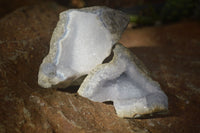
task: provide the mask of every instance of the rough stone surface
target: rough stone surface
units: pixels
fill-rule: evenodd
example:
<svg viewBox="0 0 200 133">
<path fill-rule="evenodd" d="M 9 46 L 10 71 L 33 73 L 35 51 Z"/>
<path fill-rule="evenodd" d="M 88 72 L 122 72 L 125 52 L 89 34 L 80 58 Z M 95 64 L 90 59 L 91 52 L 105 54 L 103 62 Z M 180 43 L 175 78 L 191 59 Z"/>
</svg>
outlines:
<svg viewBox="0 0 200 133">
<path fill-rule="evenodd" d="M 162 116 L 157 115 L 146 119 L 121 119 L 116 116 L 113 106 L 101 103 L 95 103 L 80 97 L 74 93 L 69 93 L 71 89 L 66 89 L 65 92 L 49 89 L 42 89 L 37 83 L 38 68 L 49 49 L 49 42 L 54 28 L 58 20 L 58 15 L 61 11 L 66 10 L 59 6 L 53 4 L 43 5 L 19 9 L 11 14 L 8 15 L 0 20 L 0 133 L 9 133 L 22 132 L 26 133 L 45 132 L 49 133 L 53 132 L 57 133 L 64 132 L 118 132 L 122 131 L 126 133 L 132 132 L 159 133 L 172 133 L 176 132 L 195 133 L 199 132 L 200 128 L 200 100 L 199 95 L 200 91 L 200 69 L 200 55 L 199 51 L 200 47 L 200 27 L 199 22 L 182 22 L 166 26 L 137 29 L 128 29 L 122 38 L 123 41 L 127 41 L 128 46 L 132 48 L 133 52 L 139 57 L 150 70 L 152 77 L 161 84 L 161 87 L 167 95 L 169 100 L 169 114 Z M 131 42 L 135 42 L 139 47 L 135 47 Z M 149 48 L 148 43 L 155 46 Z M 123 38 L 129 37 L 129 41 Z"/>
<path fill-rule="evenodd" d="M 159 84 L 151 79 L 147 70 L 142 63 L 129 49 L 125 48 L 122 44 L 118 43 L 113 50 L 114 54 L 113 59 L 109 62 L 98 66 L 90 72 L 81 85 L 79 91 L 78 89 L 78 94 L 84 97 L 88 98 L 93 101 L 100 102 L 113 101 L 114 106 L 118 116 L 127 118 L 138 117 L 143 116 L 141 115 L 151 114 L 155 112 L 166 111 L 168 107 L 168 100 L 166 95 L 162 91 Z"/>
<path fill-rule="evenodd" d="M 77 79 L 87 74 L 97 65 L 101 64 L 107 56 L 109 56 L 111 52 L 112 46 L 119 40 L 122 33 L 125 29 L 129 21 L 127 15 L 122 12 L 105 7 L 91 7 L 79 9 L 73 9 L 60 13 L 60 18 L 54 31 L 51 39 L 50 46 L 50 50 L 48 55 L 44 59 L 40 67 L 38 78 L 38 84 L 45 88 L 55 87 L 66 87 L 68 86 Z"/>
<path fill-rule="evenodd" d="M 0 133 L 13 133 L 17 132 L 32 133 L 50 133 L 54 132 L 56 133 L 99 132 L 132 132 L 131 127 L 128 121 L 123 119 L 119 119 L 115 114 L 114 108 L 112 106 L 101 103 L 94 103 L 84 98 L 80 97 L 75 93 L 70 93 L 70 91 L 77 88 L 69 88 L 69 92 L 65 92 L 49 89 L 43 89 L 38 86 L 37 81 L 38 69 L 43 57 L 48 53 L 50 38 L 58 19 L 58 14 L 65 9 L 52 3 L 38 6 L 33 6 L 19 9 L 0 20 Z"/>
<path fill-rule="evenodd" d="M 200 128 L 200 97 L 199 99 L 200 91 L 200 69 L 199 71 L 200 63 L 200 51 L 199 53 L 200 45 L 200 26 L 199 22 L 191 21 L 185 21 L 165 26 L 155 27 L 150 27 L 138 29 L 129 29 L 125 31 L 122 37 L 121 42 L 131 49 L 144 63 L 150 70 L 152 76 L 155 80 L 159 82 L 162 88 L 167 95 L 169 100 L 169 112 L 168 116 L 159 118 L 157 117 L 152 119 L 146 120 L 137 120 L 131 121 L 135 124 L 139 123 L 143 125 L 143 126 L 147 126 L 150 131 L 154 133 L 171 132 L 180 132 L 191 133 L 199 132 Z"/>
</svg>

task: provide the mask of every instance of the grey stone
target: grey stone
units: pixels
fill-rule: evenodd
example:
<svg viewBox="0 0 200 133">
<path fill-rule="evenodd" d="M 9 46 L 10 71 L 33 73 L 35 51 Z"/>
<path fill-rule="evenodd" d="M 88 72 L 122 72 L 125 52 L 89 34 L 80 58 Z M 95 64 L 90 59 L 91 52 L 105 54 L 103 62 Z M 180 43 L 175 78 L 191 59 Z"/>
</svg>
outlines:
<svg viewBox="0 0 200 133">
<path fill-rule="evenodd" d="M 39 85 L 45 88 L 54 87 L 66 87 L 70 85 L 77 79 L 81 79 L 81 77 L 87 74 L 98 65 L 102 63 L 105 58 L 109 55 L 114 44 L 119 40 L 122 33 L 126 27 L 129 21 L 127 15 L 120 11 L 115 10 L 105 7 L 100 7 L 92 7 L 80 9 L 73 9 L 65 11 L 60 14 L 60 20 L 59 20 L 51 38 L 49 54 L 44 58 L 39 71 L 38 77 L 38 81 Z"/>
<path fill-rule="evenodd" d="M 143 64 L 131 51 L 124 47 L 120 44 L 117 44 L 114 49 L 114 56 L 112 61 L 98 66 L 88 75 L 81 85 L 78 91 L 79 95 L 87 98 L 93 101 L 98 102 L 113 101 L 116 112 L 119 117 L 130 117 L 128 118 L 136 117 L 140 117 L 141 115 L 150 114 L 155 112 L 166 111 L 168 107 L 168 98 L 161 89 L 159 84 L 155 81 L 151 79 L 147 70 Z"/>
</svg>

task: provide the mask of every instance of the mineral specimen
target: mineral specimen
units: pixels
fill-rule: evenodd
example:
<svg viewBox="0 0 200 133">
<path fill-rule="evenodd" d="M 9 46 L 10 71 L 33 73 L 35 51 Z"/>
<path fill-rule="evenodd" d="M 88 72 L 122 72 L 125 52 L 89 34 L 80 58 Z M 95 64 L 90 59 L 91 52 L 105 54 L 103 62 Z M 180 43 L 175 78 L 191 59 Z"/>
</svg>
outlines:
<svg viewBox="0 0 200 133">
<path fill-rule="evenodd" d="M 60 19 L 53 33 L 50 44 L 50 50 L 48 55 L 44 59 L 40 67 L 38 78 L 38 84 L 45 88 L 54 87 L 66 87 L 74 83 L 81 83 L 85 76 L 89 74 L 82 83 L 78 91 L 80 95 L 94 101 L 98 102 L 113 101 L 118 117 L 137 117 L 141 115 L 167 110 L 168 106 L 168 101 L 167 97 L 161 89 L 159 84 L 151 79 L 147 70 L 137 57 L 126 48 L 121 45 L 122 44 L 117 43 L 122 33 L 126 27 L 129 21 L 128 17 L 124 13 L 105 7 L 91 7 L 77 10 L 73 9 L 60 13 Z M 102 63 L 111 54 L 112 48 L 114 52 L 113 59 L 108 63 Z"/>
<path fill-rule="evenodd" d="M 137 117 L 142 115 L 160 111 L 167 110 L 168 106 L 168 98 L 160 88 L 159 84 L 151 79 L 146 68 L 145 67 L 136 56 L 127 49 L 120 44 L 117 44 L 114 49 L 114 55 L 113 59 L 110 63 L 106 63 L 98 66 L 89 74 L 83 82 L 78 92 L 81 96 L 88 98 L 93 101 L 98 102 L 113 101 L 114 106 L 118 116 L 121 117 Z"/>
<path fill-rule="evenodd" d="M 119 40 L 122 33 L 126 27 L 130 19 L 122 12 L 105 7 L 88 7 L 90 8 L 76 9 L 72 9 L 61 13 L 59 21 L 53 33 L 50 44 L 50 50 L 48 55 L 44 59 L 40 67 L 38 77 L 38 81 L 39 85 L 45 88 L 54 87 L 66 87 L 68 86 L 77 79 L 87 74 L 94 68 L 98 65 L 102 63 L 105 58 L 109 55 L 114 44 Z"/>
</svg>

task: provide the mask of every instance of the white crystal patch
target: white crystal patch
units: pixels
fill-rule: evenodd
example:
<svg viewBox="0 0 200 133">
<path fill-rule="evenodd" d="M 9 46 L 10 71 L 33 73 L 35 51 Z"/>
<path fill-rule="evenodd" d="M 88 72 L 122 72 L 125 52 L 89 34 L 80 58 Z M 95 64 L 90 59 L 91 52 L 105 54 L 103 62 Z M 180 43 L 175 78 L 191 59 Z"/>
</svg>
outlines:
<svg viewBox="0 0 200 133">
<path fill-rule="evenodd" d="M 126 27 L 129 21 L 128 17 L 123 13 L 119 11 L 104 7 L 89 7 L 91 8 L 75 9 L 70 10 L 60 13 L 60 19 L 53 33 L 50 44 L 50 50 L 48 55 L 44 59 L 40 67 L 38 77 L 38 81 L 39 85 L 45 88 L 54 87 L 66 87 L 68 86 L 77 79 L 87 74 L 98 65 L 102 63 L 105 58 L 111 53 L 112 46 L 120 39 L 121 34 Z M 115 18 L 112 17 L 115 16 Z"/>
<path fill-rule="evenodd" d="M 148 114 L 165 110 L 167 110 L 168 105 L 168 101 L 167 97 L 161 89 L 159 84 L 151 79 L 148 74 L 146 70 L 139 60 L 126 48 L 121 45 L 122 44 L 117 44 L 114 50 L 114 55 L 113 60 L 109 63 L 103 64 L 96 67 L 86 78 L 78 91 L 79 95 L 87 98 L 93 101 L 98 102 L 113 101 L 116 112 L 119 117 L 135 117 L 141 115 Z"/>
</svg>

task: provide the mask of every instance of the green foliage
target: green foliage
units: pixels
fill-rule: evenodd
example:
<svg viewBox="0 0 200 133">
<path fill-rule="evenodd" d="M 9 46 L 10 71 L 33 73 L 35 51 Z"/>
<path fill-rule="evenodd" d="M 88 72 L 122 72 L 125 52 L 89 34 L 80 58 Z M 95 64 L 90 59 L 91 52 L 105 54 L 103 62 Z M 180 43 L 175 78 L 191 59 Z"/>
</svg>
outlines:
<svg viewBox="0 0 200 133">
<path fill-rule="evenodd" d="M 138 17 L 140 16 L 136 15 L 130 15 L 130 22 L 134 22 L 137 23 L 139 18 Z"/>
<path fill-rule="evenodd" d="M 161 20 L 166 21 L 175 21 L 179 20 L 183 18 L 190 17 L 194 12 L 194 10 L 197 3 L 198 5 L 198 0 L 167 0 L 167 1 L 161 12 L 160 16 L 161 18 Z"/>
<path fill-rule="evenodd" d="M 192 18 L 190 17 L 200 18 L 200 0 L 167 0 L 163 5 L 159 7 L 157 6 L 156 8 L 150 5 L 145 8 L 142 10 L 141 10 L 139 14 L 130 15 L 130 19 L 131 21 L 140 25 L 150 25 L 154 24 L 158 21 L 164 23 L 172 22 L 180 20 L 184 18 Z"/>
</svg>

